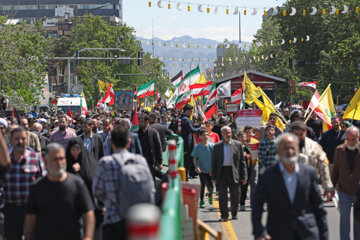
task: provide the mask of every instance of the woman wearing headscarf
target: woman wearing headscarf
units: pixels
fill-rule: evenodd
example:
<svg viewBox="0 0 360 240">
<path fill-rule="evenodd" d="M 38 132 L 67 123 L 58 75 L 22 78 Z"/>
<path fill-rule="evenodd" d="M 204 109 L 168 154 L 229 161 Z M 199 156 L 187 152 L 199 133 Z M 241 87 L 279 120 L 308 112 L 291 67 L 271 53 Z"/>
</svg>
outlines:
<svg viewBox="0 0 360 240">
<path fill-rule="evenodd" d="M 74 138 L 70 140 L 66 149 L 67 169 L 68 172 L 75 174 L 81 177 L 85 183 L 93 200 L 92 189 L 92 181 L 94 177 L 96 171 L 97 163 L 96 159 L 85 149 L 83 142 L 81 138 Z M 103 213 L 101 203 L 94 203 L 96 207 L 95 211 L 96 223 L 95 227 L 94 240 L 102 240 L 102 231 Z"/>
</svg>

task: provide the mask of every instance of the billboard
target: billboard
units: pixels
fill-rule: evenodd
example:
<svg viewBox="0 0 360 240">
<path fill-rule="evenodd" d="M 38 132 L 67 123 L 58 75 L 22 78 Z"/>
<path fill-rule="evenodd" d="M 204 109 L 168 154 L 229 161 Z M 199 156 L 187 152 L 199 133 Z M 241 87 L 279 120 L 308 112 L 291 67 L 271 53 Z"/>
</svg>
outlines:
<svg viewBox="0 0 360 240">
<path fill-rule="evenodd" d="M 118 110 L 128 111 L 132 111 L 133 101 L 133 92 L 127 91 L 115 91 L 115 109 Z"/>
</svg>

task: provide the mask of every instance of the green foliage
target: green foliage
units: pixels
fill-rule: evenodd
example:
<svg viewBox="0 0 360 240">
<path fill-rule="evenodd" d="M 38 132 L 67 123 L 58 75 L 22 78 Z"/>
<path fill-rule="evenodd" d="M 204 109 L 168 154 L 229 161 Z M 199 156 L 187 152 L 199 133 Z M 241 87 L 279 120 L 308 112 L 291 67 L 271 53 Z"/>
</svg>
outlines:
<svg viewBox="0 0 360 240">
<path fill-rule="evenodd" d="M 27 104 L 36 104 L 38 101 L 39 93 L 44 86 L 45 80 L 44 81 L 46 66 L 43 61 L 48 50 L 47 41 L 43 34 L 37 30 L 36 26 L 24 23 L 20 25 L 10 25 L 6 24 L 6 18 L 0 17 L 0 82 L 1 92 L 6 95 L 11 96 L 16 95 L 22 98 Z"/>
</svg>

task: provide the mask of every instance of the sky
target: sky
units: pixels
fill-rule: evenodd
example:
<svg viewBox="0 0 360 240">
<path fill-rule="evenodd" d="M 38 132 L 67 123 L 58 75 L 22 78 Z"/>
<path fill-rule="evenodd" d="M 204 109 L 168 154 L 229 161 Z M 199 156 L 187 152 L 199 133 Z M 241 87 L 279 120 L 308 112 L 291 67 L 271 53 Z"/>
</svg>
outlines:
<svg viewBox="0 0 360 240">
<path fill-rule="evenodd" d="M 160 5 L 164 8 L 159 8 L 157 4 L 159 0 L 127 0 L 123 0 L 123 19 L 126 24 L 135 28 L 137 37 L 143 37 L 148 39 L 152 39 L 152 31 L 154 31 L 154 36 L 163 40 L 169 40 L 175 37 L 186 35 L 196 38 L 207 38 L 221 42 L 225 39 L 231 40 L 239 40 L 239 15 L 232 15 L 237 5 L 241 14 L 241 35 L 242 41 L 250 42 L 257 30 L 261 27 L 262 17 L 264 10 L 273 7 L 282 5 L 286 0 L 195 0 L 190 0 L 186 1 L 180 0 L 170 1 L 171 9 L 168 9 L 169 1 L 163 0 Z M 257 8 L 257 14 L 252 17 L 253 8 Z M 176 6 L 179 1 L 182 11 L 177 10 Z M 198 5 L 202 5 L 202 13 L 198 11 Z M 214 13 L 216 5 L 219 5 L 217 14 Z M 210 13 L 205 12 L 208 5 L 210 9 Z M 188 2 L 190 5 L 190 12 L 187 11 Z M 247 12 L 246 16 L 244 16 L 244 11 L 245 7 Z M 226 14 L 227 5 L 230 13 Z M 151 8 L 147 5 L 151 2 Z"/>
</svg>

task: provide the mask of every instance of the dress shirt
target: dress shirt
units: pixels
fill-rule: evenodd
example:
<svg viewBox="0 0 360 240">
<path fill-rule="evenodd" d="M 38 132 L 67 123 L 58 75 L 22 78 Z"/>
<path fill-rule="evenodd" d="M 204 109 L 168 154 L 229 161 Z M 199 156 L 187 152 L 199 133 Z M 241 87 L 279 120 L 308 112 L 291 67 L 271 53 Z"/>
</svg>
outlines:
<svg viewBox="0 0 360 240">
<path fill-rule="evenodd" d="M 92 138 L 93 136 L 91 132 L 90 138 L 87 138 L 85 134 L 84 135 L 84 145 L 86 149 L 87 149 L 89 153 L 92 153 Z"/>
<path fill-rule="evenodd" d="M 228 144 L 224 141 L 224 157 L 223 166 L 232 166 L 232 162 L 231 164 L 232 159 L 231 144 L 231 139 Z"/>
<path fill-rule="evenodd" d="M 288 172 L 286 170 L 284 166 L 280 160 L 279 164 L 280 170 L 282 174 L 283 179 L 288 193 L 289 198 L 292 204 L 294 201 L 297 185 L 297 181 L 299 169 L 299 167 L 298 163 L 295 163 L 295 172 L 291 174 Z"/>
</svg>

